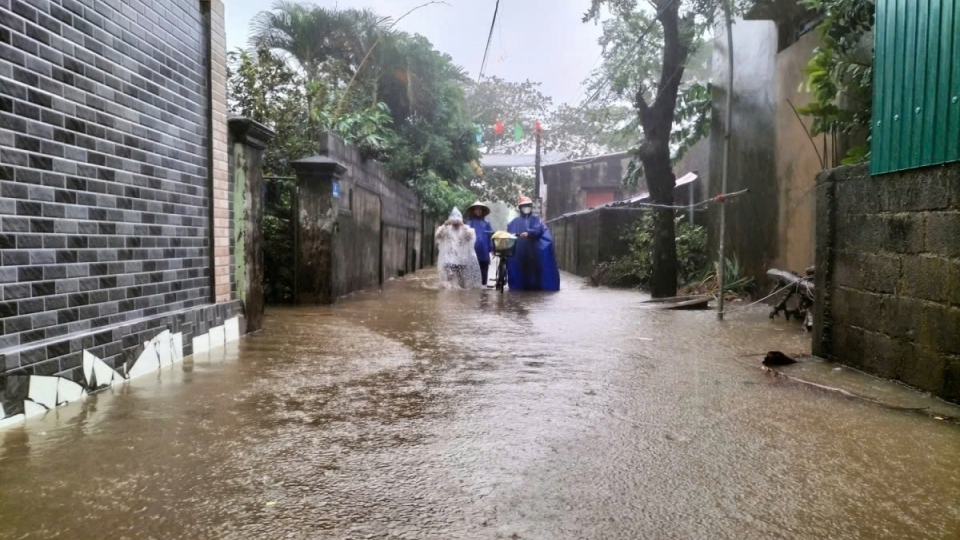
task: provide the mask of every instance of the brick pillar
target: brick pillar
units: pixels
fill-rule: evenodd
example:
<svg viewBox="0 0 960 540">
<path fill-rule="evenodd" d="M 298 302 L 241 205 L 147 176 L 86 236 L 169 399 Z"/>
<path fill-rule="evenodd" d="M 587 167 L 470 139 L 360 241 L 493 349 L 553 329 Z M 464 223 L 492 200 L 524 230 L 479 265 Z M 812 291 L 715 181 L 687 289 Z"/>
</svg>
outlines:
<svg viewBox="0 0 960 540">
<path fill-rule="evenodd" d="M 230 270 L 229 195 L 228 182 L 228 142 L 226 86 L 226 52 L 224 10 L 223 0 L 204 0 L 209 9 L 209 37 L 210 41 L 209 76 L 211 109 L 210 113 L 211 125 L 210 132 L 212 181 L 211 193 L 212 231 L 212 295 L 215 303 L 231 301 Z"/>
<path fill-rule="evenodd" d="M 264 308 L 263 281 L 264 272 L 262 223 L 263 219 L 263 188 L 262 157 L 267 144 L 274 137 L 274 132 L 267 127 L 247 118 L 234 117 L 229 120 L 229 126 L 232 137 L 235 175 L 234 180 L 234 238 L 242 240 L 234 243 L 235 275 L 237 295 L 243 301 L 247 333 L 261 329 Z"/>
<path fill-rule="evenodd" d="M 319 155 L 292 163 L 297 174 L 297 201 L 296 210 L 297 220 L 295 297 L 297 303 L 312 303 L 329 304 L 335 301 L 335 252 L 338 212 L 338 202 L 334 195 L 334 183 L 339 181 L 346 170 L 345 166 L 333 159 Z"/>
</svg>

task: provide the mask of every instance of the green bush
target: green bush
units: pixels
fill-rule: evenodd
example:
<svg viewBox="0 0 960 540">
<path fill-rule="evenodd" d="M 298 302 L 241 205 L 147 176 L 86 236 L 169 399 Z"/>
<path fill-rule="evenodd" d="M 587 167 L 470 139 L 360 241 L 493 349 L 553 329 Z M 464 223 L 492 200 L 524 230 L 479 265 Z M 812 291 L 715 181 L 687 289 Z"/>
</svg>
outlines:
<svg viewBox="0 0 960 540">
<path fill-rule="evenodd" d="M 654 233 L 653 212 L 647 212 L 625 232 L 621 239 L 628 245 L 629 251 L 625 256 L 600 264 L 591 278 L 594 285 L 617 287 L 645 287 L 649 285 L 652 271 L 652 245 Z M 678 264 L 678 281 L 681 286 L 702 279 L 709 269 L 706 228 L 689 223 L 684 215 L 677 215 L 676 220 L 676 244 Z"/>
</svg>

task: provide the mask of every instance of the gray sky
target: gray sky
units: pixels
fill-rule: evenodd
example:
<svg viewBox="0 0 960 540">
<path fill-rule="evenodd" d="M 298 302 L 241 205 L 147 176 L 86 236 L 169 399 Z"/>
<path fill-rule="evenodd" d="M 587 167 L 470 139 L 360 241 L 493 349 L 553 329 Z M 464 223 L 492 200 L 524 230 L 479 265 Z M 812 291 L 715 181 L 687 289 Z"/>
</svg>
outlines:
<svg viewBox="0 0 960 540">
<path fill-rule="evenodd" d="M 573 102 L 582 96 L 580 85 L 598 61 L 600 49 L 596 42 L 601 30 L 592 23 L 585 24 L 579 21 L 589 5 L 590 0 L 500 0 L 500 10 L 485 73 L 514 81 L 529 80 L 543 82 L 542 91 L 554 99 L 554 103 Z M 398 24 L 398 29 L 426 36 L 438 50 L 450 54 L 455 62 L 463 67 L 475 78 L 480 66 L 496 0 L 446 0 L 449 5 L 431 5 L 414 12 Z M 226 0 L 227 45 L 229 49 L 246 46 L 251 18 L 257 13 L 272 6 L 272 0 Z M 370 8 L 383 15 L 397 18 L 427 0 L 313 0 L 320 6 L 350 8 Z"/>
</svg>

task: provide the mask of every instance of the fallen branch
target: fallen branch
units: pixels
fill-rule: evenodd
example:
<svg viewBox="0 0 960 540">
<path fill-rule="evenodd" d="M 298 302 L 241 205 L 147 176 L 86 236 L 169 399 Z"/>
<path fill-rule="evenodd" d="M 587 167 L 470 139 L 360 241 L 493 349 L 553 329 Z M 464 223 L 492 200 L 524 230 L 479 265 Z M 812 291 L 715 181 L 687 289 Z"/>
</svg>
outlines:
<svg viewBox="0 0 960 540">
<path fill-rule="evenodd" d="M 861 395 L 839 388 L 817 383 L 796 377 L 766 366 L 762 366 L 762 370 L 773 373 L 776 376 L 781 377 L 828 392 L 837 393 L 851 399 L 859 399 L 890 410 L 917 412 L 929 411 L 929 407 L 908 407 L 893 405 L 865 396 Z"/>
</svg>

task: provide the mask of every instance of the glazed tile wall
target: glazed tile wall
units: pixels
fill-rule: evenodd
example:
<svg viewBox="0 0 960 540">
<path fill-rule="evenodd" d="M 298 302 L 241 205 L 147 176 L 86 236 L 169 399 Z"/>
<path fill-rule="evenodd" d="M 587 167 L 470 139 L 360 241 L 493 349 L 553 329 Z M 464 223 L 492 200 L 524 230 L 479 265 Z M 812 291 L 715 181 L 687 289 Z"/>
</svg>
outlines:
<svg viewBox="0 0 960 540">
<path fill-rule="evenodd" d="M 239 315 L 240 301 L 211 305 L 162 316 L 62 342 L 62 348 L 51 352 L 50 347 L 30 350 L 59 357 L 34 364 L 35 369 L 9 371 L 1 378 L 4 384 L 0 388 L 0 429 L 20 424 L 29 417 L 42 415 L 56 407 L 80 400 L 87 395 L 138 377 L 156 373 L 189 357 L 213 354 L 226 345 L 239 339 L 242 324 Z M 23 358 L 25 352 L 2 355 L 6 360 L 12 356 Z M 57 366 L 70 368 L 54 373 Z"/>
<path fill-rule="evenodd" d="M 220 166 L 226 187 L 225 127 L 210 129 L 210 100 L 224 99 L 221 90 L 207 88 L 211 73 L 221 69 L 208 63 L 208 36 L 222 36 L 222 2 L 208 8 L 196 0 L 0 0 L 0 301 L 0 356 L 4 357 L 0 372 L 48 374 L 74 372 L 80 365 L 79 350 L 102 348 L 97 357 L 121 362 L 124 348 L 142 343 L 136 324 L 157 328 L 165 313 L 188 314 L 190 309 L 211 302 L 210 155 Z M 218 140 L 222 130 L 224 143 L 211 151 L 208 132 Z M 219 29 L 210 30 L 211 12 L 219 19 Z"/>
</svg>

